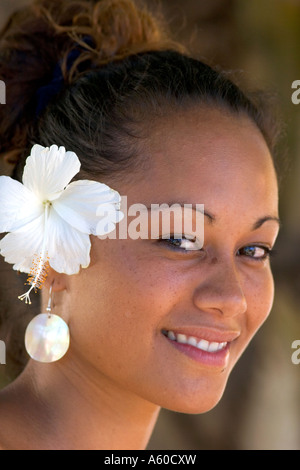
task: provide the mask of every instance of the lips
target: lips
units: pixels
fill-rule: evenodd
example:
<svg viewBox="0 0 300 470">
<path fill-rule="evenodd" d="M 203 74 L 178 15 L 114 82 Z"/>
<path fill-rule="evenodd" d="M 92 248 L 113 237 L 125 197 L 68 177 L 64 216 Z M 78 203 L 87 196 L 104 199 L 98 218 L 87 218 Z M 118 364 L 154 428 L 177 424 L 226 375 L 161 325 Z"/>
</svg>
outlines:
<svg viewBox="0 0 300 470">
<path fill-rule="evenodd" d="M 187 344 L 192 346 L 203 351 L 210 352 L 215 353 L 213 352 L 219 351 L 223 349 L 227 346 L 228 342 L 226 341 L 219 342 L 215 341 L 208 341 L 202 338 L 200 339 L 194 336 L 190 336 L 182 333 L 176 333 L 172 330 L 166 331 L 164 329 L 163 334 L 168 337 L 171 341 L 175 341 L 182 344 Z"/>
<path fill-rule="evenodd" d="M 193 328 L 183 327 L 179 329 L 163 329 L 161 332 L 175 348 L 196 361 L 209 366 L 217 366 L 224 367 L 228 362 L 231 343 L 240 335 L 240 331 L 234 331 L 222 329 L 208 328 L 201 327 Z"/>
</svg>

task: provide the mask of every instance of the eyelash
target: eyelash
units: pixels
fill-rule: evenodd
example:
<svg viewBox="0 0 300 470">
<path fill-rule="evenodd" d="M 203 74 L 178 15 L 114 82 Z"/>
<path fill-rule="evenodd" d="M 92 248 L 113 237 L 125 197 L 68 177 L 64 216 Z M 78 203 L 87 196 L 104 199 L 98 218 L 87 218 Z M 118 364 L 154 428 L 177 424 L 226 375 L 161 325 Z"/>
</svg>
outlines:
<svg viewBox="0 0 300 470">
<path fill-rule="evenodd" d="M 264 250 L 265 252 L 265 254 L 264 255 L 257 258 L 250 256 L 246 256 L 249 258 L 255 261 L 263 261 L 266 259 L 273 257 L 276 253 L 274 249 L 269 249 L 271 248 L 261 245 L 249 245 L 245 247 L 244 247 L 240 250 L 239 251 L 243 250 L 247 248 L 260 248 Z"/>
<path fill-rule="evenodd" d="M 237 251 L 239 252 L 248 248 L 260 248 L 264 250 L 265 254 L 262 256 L 256 258 L 252 256 L 250 256 L 244 255 L 248 258 L 256 262 L 261 262 L 268 258 L 274 257 L 274 255 L 278 253 L 273 249 L 270 249 L 269 247 L 261 245 L 248 245 Z M 162 238 L 158 239 L 158 242 L 163 243 L 167 245 L 169 249 L 183 253 L 190 253 L 194 250 L 189 250 L 182 248 L 179 247 L 174 244 L 174 242 L 178 242 L 181 240 L 186 240 L 192 242 L 195 240 L 190 240 L 184 237 L 180 238 L 175 238 L 171 236 L 171 237 L 166 239 Z M 195 252 L 198 252 L 202 250 L 200 250 L 195 250 Z"/>
</svg>

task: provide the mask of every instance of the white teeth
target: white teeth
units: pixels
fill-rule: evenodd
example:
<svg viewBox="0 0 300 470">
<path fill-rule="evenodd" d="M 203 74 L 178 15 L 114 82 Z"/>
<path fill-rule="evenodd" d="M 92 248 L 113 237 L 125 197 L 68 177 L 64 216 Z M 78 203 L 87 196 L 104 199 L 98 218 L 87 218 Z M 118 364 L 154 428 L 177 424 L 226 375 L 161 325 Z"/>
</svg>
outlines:
<svg viewBox="0 0 300 470">
<path fill-rule="evenodd" d="M 197 339 L 194 337 L 189 337 L 187 341 L 187 343 L 193 346 L 197 347 Z"/>
<path fill-rule="evenodd" d="M 177 334 L 176 341 L 177 339 L 177 342 L 186 344 L 187 343 L 187 339 L 186 335 L 182 334 Z"/>
<path fill-rule="evenodd" d="M 213 342 L 209 344 L 208 351 L 210 352 L 214 352 L 218 350 L 219 346 L 220 343 L 214 342 Z"/>
<path fill-rule="evenodd" d="M 208 341 L 204 340 L 200 340 L 197 345 L 198 349 L 204 350 L 205 351 L 209 351 L 209 347 L 210 343 Z"/>
<path fill-rule="evenodd" d="M 168 331 L 168 338 L 172 340 L 176 340 L 176 336 L 172 331 Z"/>
<path fill-rule="evenodd" d="M 196 338 L 191 336 L 189 337 L 184 334 L 180 333 L 176 334 L 172 331 L 169 330 L 169 331 L 165 333 L 168 338 L 173 341 L 176 341 L 182 344 L 188 344 L 193 346 L 197 348 L 198 349 L 209 352 L 215 352 L 225 348 L 227 344 L 227 342 L 209 342 L 206 340 L 202 339 L 198 341 Z"/>
</svg>

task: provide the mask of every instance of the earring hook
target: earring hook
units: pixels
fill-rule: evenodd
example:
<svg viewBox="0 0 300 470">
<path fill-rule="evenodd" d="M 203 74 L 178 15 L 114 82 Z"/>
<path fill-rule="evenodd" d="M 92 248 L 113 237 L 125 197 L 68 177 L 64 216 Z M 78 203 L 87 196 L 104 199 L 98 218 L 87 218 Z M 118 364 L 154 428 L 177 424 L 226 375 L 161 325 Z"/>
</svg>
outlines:
<svg viewBox="0 0 300 470">
<path fill-rule="evenodd" d="M 51 284 L 49 291 L 49 297 L 48 304 L 46 310 L 48 313 L 50 318 L 51 315 L 52 307 L 52 298 L 53 284 Z"/>
</svg>

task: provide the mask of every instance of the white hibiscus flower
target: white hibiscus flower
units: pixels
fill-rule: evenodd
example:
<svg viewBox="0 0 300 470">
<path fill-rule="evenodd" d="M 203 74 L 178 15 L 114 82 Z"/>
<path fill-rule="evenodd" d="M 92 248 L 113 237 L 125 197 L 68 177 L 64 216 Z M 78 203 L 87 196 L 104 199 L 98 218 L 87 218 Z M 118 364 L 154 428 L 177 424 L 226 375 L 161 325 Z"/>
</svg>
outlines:
<svg viewBox="0 0 300 470">
<path fill-rule="evenodd" d="M 30 292 L 42 286 L 43 281 L 47 274 L 47 266 L 51 266 L 55 271 L 70 275 L 78 273 L 81 267 L 86 268 L 90 263 L 90 234 L 101 236 L 108 234 L 115 229 L 115 225 L 123 219 L 124 215 L 120 210 L 121 197 L 117 191 L 102 183 L 86 180 L 70 182 L 80 169 L 80 161 L 75 153 L 66 151 L 64 147 L 53 146 L 46 148 L 35 144 L 26 162 L 23 175 L 23 184 L 6 176 L 0 176 L 0 233 L 9 232 L 0 242 L 0 254 L 4 257 L 6 262 L 13 264 L 15 270 L 31 274 L 27 280 L 31 286 L 28 292 L 19 298 L 30 304 Z M 105 216 L 105 222 L 98 216 Z"/>
</svg>

